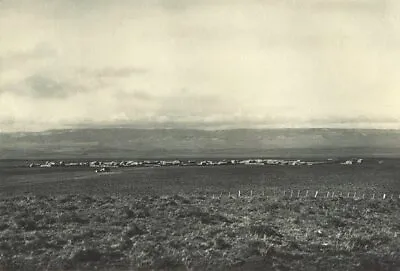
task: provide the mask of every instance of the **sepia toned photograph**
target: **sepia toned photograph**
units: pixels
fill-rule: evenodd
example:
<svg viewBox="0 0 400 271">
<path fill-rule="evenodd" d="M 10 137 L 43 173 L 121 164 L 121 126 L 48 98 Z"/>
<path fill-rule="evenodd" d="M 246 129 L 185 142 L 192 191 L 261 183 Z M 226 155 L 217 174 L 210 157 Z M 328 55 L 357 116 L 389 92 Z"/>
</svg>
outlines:
<svg viewBox="0 0 400 271">
<path fill-rule="evenodd" d="M 208 271 L 400 271 L 400 0 L 15 0 L 0 0 L 0 271 L 145 271 L 149 270 Z"/>
</svg>

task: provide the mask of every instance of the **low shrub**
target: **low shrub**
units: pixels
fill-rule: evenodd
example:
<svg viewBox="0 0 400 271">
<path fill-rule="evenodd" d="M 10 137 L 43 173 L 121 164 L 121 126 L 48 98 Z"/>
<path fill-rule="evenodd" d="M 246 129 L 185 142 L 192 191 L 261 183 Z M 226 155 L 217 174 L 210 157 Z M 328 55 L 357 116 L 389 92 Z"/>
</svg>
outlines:
<svg viewBox="0 0 400 271">
<path fill-rule="evenodd" d="M 62 213 L 58 218 L 58 222 L 61 223 L 74 223 L 83 224 L 87 224 L 89 223 L 89 219 L 80 214 L 79 214 L 75 212 L 64 212 L 66 213 Z"/>
<path fill-rule="evenodd" d="M 98 261 L 101 259 L 102 255 L 102 254 L 99 250 L 91 248 L 87 249 L 85 248 L 86 249 L 81 249 L 74 252 L 71 258 L 72 263 L 89 262 Z"/>
<path fill-rule="evenodd" d="M 229 249 L 231 246 L 226 240 L 220 237 L 219 237 L 214 240 L 214 247 L 217 249 L 223 250 L 225 249 Z"/>
<path fill-rule="evenodd" d="M 259 225 L 254 225 L 250 226 L 250 233 L 262 237 L 265 235 L 265 236 L 274 237 L 278 237 L 282 238 L 283 236 L 284 235 L 280 234 L 276 228 L 270 225 L 266 224 L 257 224 Z"/>
<path fill-rule="evenodd" d="M 35 221 L 33 219 L 29 218 L 19 218 L 21 219 L 16 219 L 15 222 L 17 226 L 17 227 L 21 228 L 27 231 L 33 231 L 37 229 L 37 225 Z"/>
<path fill-rule="evenodd" d="M 146 233 L 146 231 L 142 229 L 134 223 L 131 223 L 128 227 L 127 226 L 123 232 L 123 235 L 129 238 L 130 238 L 137 235 L 142 235 Z"/>
</svg>

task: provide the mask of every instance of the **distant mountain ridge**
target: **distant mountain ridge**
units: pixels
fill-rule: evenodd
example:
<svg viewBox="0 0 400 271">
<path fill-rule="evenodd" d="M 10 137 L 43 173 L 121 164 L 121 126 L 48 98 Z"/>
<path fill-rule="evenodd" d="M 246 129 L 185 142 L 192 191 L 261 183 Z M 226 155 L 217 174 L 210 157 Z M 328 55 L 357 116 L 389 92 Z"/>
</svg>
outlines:
<svg viewBox="0 0 400 271">
<path fill-rule="evenodd" d="M 0 159 L 57 158 L 92 157 L 100 157 L 111 158 L 130 157 L 134 158 L 141 157 L 215 157 L 272 156 L 276 157 L 297 156 L 342 156 L 355 155 L 400 156 L 400 130 L 343 129 L 324 129 L 320 128 L 304 129 L 242 129 L 220 130 L 168 129 L 103 128 L 92 128 L 88 129 L 77 129 L 51 130 L 43 132 L 15 133 L 0 133 Z"/>
</svg>

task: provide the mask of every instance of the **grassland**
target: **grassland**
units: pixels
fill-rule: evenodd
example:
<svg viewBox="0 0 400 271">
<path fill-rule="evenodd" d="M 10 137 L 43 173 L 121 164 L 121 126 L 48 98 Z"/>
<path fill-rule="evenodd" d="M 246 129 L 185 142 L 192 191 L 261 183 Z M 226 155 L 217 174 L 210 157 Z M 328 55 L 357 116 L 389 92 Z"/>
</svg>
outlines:
<svg viewBox="0 0 400 271">
<path fill-rule="evenodd" d="M 0 186 L 1 191 L 0 210 L 0 268 L 4 270 L 248 270 L 400 270 L 400 200 L 396 198 L 383 200 L 335 198 L 284 198 L 279 194 L 264 193 L 270 191 L 317 189 L 321 191 L 356 191 L 368 195 L 388 192 L 398 195 L 400 191 L 400 168 L 395 161 L 381 165 L 372 164 L 354 167 L 332 165 L 293 168 L 285 167 L 148 168 L 117 171 L 107 175 L 98 175 L 86 170 L 50 171 L 10 168 L 2 171 Z M 242 190 L 245 196 L 236 198 L 238 190 Z M 250 189 L 254 191 L 253 196 L 249 196 Z"/>
</svg>

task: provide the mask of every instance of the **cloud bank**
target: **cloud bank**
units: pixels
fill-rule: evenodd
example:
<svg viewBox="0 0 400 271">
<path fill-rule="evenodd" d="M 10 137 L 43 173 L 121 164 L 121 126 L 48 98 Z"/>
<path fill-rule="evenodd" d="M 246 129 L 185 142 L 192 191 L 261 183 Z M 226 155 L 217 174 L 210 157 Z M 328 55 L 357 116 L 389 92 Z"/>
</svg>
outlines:
<svg viewBox="0 0 400 271">
<path fill-rule="evenodd" d="M 90 0 L 86 1 L 64 0 L 51 1 L 2 0 L 0 6 L 0 131 L 22 131 L 100 125 L 138 125 L 150 127 L 161 125 L 213 128 L 224 127 L 343 127 L 400 128 L 400 80 L 397 76 L 400 66 L 397 60 L 400 47 L 400 4 L 393 0 L 369 0 L 245 1 L 186 1 L 180 0 L 118 1 Z"/>
</svg>

